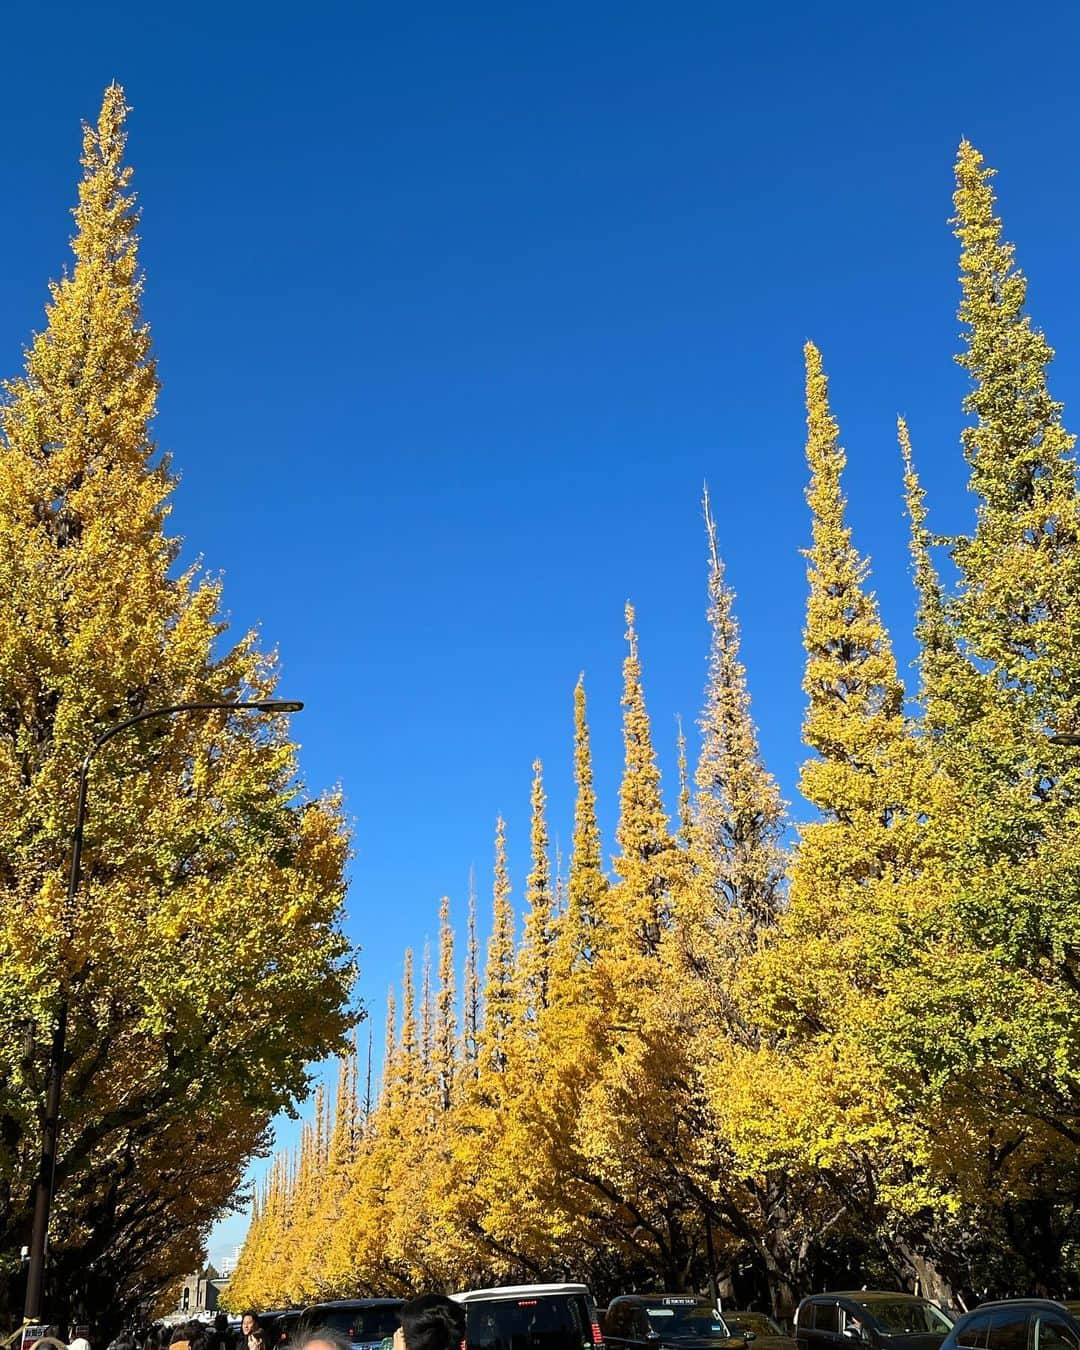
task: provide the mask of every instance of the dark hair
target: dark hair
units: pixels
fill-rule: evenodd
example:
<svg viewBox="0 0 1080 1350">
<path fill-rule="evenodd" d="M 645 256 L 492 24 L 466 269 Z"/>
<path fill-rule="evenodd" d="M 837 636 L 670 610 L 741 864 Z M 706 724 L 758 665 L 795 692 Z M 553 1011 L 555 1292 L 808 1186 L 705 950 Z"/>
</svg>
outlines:
<svg viewBox="0 0 1080 1350">
<path fill-rule="evenodd" d="M 458 1350 L 465 1337 L 466 1322 L 463 1306 L 443 1294 L 425 1294 L 405 1303 L 398 1312 L 407 1350 Z"/>
</svg>

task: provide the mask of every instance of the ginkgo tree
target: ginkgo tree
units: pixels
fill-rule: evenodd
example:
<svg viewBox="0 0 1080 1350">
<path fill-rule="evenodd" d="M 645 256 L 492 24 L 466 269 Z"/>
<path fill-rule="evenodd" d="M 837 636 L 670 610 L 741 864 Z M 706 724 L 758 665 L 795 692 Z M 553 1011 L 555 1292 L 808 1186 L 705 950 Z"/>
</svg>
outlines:
<svg viewBox="0 0 1080 1350">
<path fill-rule="evenodd" d="M 278 674 L 254 633 L 228 637 L 219 582 L 177 563 L 181 543 L 165 532 L 174 477 L 151 437 L 159 380 L 141 304 L 136 210 L 125 153 L 124 92 L 114 84 L 84 136 L 71 268 L 51 288 L 45 324 L 26 350 L 24 374 L 6 383 L 0 416 L 0 1019 L 0 1260 L 0 1303 L 19 1301 L 18 1253 L 26 1238 L 52 1027 L 62 994 L 70 1006 L 63 1129 L 57 1162 L 48 1305 L 58 1318 L 73 1299 L 114 1307 L 147 1296 L 196 1260 L 210 1223 L 236 1195 L 248 1157 L 264 1145 L 271 1117 L 307 1092 L 309 1062 L 339 1048 L 350 1021 L 351 960 L 340 926 L 348 839 L 336 797 L 307 798 L 283 718 L 258 726 L 228 713 L 151 722 L 110 742 L 95 760 L 79 904 L 67 912 L 64 885 L 78 764 L 100 730 L 156 705 L 271 696 Z"/>
</svg>

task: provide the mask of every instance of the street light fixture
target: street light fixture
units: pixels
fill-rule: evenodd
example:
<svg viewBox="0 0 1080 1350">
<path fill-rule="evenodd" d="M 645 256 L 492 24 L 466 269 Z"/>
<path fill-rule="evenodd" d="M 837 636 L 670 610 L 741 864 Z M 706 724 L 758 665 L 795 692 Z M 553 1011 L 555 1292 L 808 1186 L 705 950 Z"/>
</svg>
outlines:
<svg viewBox="0 0 1080 1350">
<path fill-rule="evenodd" d="M 61 1095 L 69 1001 L 62 982 L 50 1053 L 45 1112 L 41 1133 L 41 1150 L 36 1187 L 23 1324 L 40 1323 L 48 1228 L 53 1197 Z M 72 841 L 65 921 L 72 916 L 81 875 L 81 861 L 89 772 L 94 756 L 114 736 L 144 721 L 193 712 L 246 711 L 264 714 L 292 713 L 303 710 L 303 701 L 255 700 L 251 701 L 205 701 L 182 703 L 144 711 L 110 727 L 97 737 L 86 754 L 80 766 L 76 818 Z"/>
<path fill-rule="evenodd" d="M 1057 746 L 1070 747 L 1080 747 L 1080 733 L 1060 733 L 1049 736 L 1049 744 Z"/>
</svg>

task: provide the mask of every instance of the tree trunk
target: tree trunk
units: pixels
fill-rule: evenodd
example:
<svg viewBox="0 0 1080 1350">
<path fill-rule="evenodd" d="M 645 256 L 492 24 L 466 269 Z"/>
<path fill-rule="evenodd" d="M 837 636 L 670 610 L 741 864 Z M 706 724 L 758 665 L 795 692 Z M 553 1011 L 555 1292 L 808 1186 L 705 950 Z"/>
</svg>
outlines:
<svg viewBox="0 0 1080 1350">
<path fill-rule="evenodd" d="M 956 1292 L 952 1283 L 932 1258 L 917 1250 L 905 1241 L 897 1239 L 889 1243 L 890 1249 L 914 1286 L 914 1291 L 933 1303 L 946 1308 L 956 1307 Z"/>
</svg>

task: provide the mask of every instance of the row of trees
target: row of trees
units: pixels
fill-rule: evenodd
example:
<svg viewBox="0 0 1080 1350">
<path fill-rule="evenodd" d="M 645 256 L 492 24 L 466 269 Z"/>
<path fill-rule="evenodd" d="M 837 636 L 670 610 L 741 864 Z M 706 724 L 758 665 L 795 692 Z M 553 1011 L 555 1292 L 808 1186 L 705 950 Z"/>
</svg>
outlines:
<svg viewBox="0 0 1080 1350">
<path fill-rule="evenodd" d="M 228 642 L 219 584 L 196 569 L 176 570 L 179 543 L 164 533 L 173 479 L 150 434 L 159 383 L 140 306 L 135 207 L 123 158 L 125 107 L 122 89 L 107 90 L 97 125 L 85 129 L 72 269 L 52 287 L 46 328 L 28 346 L 24 376 L 6 384 L 0 407 L 0 1189 L 0 1317 L 21 1313 L 20 1247 L 27 1242 L 50 1043 L 61 996 L 70 1004 L 63 1117 L 46 1307 L 59 1320 L 72 1303 L 117 1316 L 199 1262 L 210 1223 L 232 1203 L 250 1154 L 266 1145 L 270 1120 L 308 1090 L 307 1061 L 344 1050 L 353 967 L 340 925 L 347 838 L 335 797 L 304 802 L 284 719 L 254 723 L 233 715 L 153 721 L 112 741 L 94 762 L 80 899 L 72 914 L 64 898 L 79 763 L 99 731 L 129 715 L 176 702 L 271 697 L 276 670 L 252 633 Z"/>
<path fill-rule="evenodd" d="M 813 810 L 785 852 L 786 808 L 758 750 L 732 602 L 708 511 L 710 660 L 697 773 L 680 778 L 677 822 L 666 815 L 645 701 L 633 613 L 629 610 L 622 706 L 625 752 L 613 876 L 603 868 L 582 684 L 575 691 L 576 810 L 567 880 L 553 879 L 541 768 L 533 779 L 531 867 L 524 883 L 524 928 L 516 945 L 502 821 L 496 833 L 493 928 L 482 982 L 471 904 L 460 998 L 446 901 L 434 985 L 426 959 L 417 998 L 411 954 L 390 1016 L 380 1093 L 360 1092 L 355 1060 L 345 1061 L 334 1113 L 321 1101 L 297 1156 L 279 1158 L 261 1192 L 230 1295 L 234 1306 L 558 1275 L 588 1277 L 600 1295 L 630 1285 L 704 1286 L 710 1246 L 727 1289 L 768 1293 L 782 1315 L 809 1286 L 835 1280 L 889 1280 L 950 1300 L 967 1286 L 1061 1291 L 1069 1280 L 1080 1193 L 1080 753 L 1049 738 L 1080 730 L 1080 524 L 1072 441 L 1045 381 L 1052 350 L 1025 313 L 1025 282 L 997 220 L 988 167 L 966 142 L 956 161 L 955 229 L 960 242 L 962 365 L 971 378 L 962 441 L 978 506 L 971 534 L 940 541 L 931 533 L 906 425 L 898 426 L 917 596 L 918 686 L 906 690 L 845 515 L 842 450 L 819 351 L 805 348 L 810 517 L 802 795 Z M 948 585 L 937 571 L 941 544 L 950 558 Z"/>
</svg>

